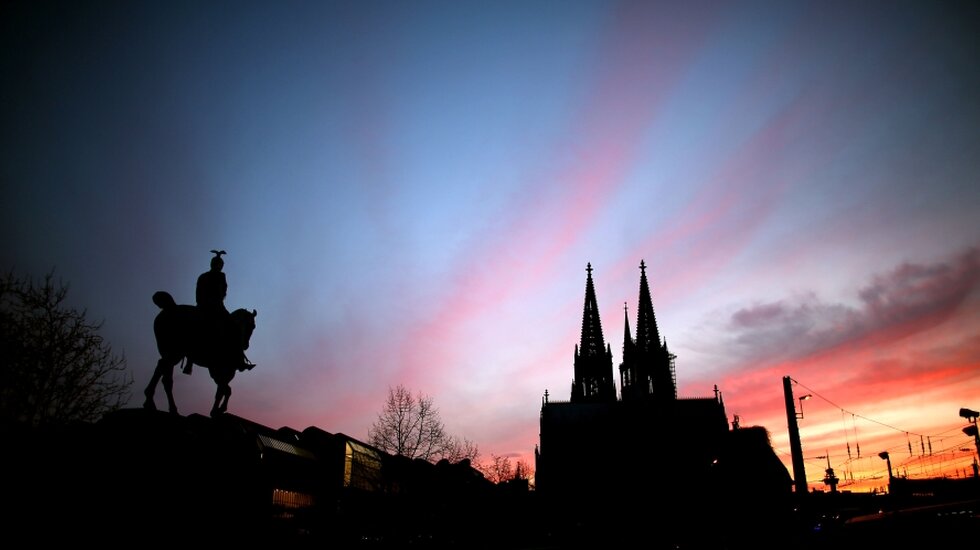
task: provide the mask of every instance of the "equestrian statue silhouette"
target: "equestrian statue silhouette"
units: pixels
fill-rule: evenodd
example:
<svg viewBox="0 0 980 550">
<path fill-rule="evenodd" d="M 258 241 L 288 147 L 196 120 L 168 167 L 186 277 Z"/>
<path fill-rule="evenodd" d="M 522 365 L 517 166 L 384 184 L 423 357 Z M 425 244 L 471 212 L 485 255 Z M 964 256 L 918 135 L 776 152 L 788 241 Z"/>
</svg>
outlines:
<svg viewBox="0 0 980 550">
<path fill-rule="evenodd" d="M 178 414 L 173 394 L 173 369 L 182 359 L 186 360 L 183 372 L 190 375 L 194 364 L 207 368 L 217 387 L 211 415 L 215 416 L 226 411 L 231 393 L 230 383 L 236 372 L 253 369 L 255 365 L 247 360 L 243 350 L 248 349 L 257 314 L 255 310 L 238 309 L 229 314 L 223 304 L 227 288 L 221 256 L 225 251 L 212 250 L 211 270 L 199 276 L 197 287 L 197 306 L 178 305 L 169 293 L 160 290 L 152 295 L 153 302 L 161 309 L 154 320 L 154 331 L 160 358 L 145 392 L 144 408 L 155 410 L 154 394 L 157 385 L 162 379 L 170 413 Z"/>
</svg>

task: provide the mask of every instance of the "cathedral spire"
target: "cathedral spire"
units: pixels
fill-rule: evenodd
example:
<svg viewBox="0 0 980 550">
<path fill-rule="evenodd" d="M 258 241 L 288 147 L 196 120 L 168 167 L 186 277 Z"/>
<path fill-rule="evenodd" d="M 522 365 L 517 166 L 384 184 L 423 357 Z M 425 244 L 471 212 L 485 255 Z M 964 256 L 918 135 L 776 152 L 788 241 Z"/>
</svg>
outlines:
<svg viewBox="0 0 980 550">
<path fill-rule="evenodd" d="M 628 305 L 624 301 L 624 331 L 622 355 L 622 362 L 620 365 L 620 387 L 623 400 L 630 398 L 635 391 L 636 374 L 634 366 L 634 356 L 633 349 L 635 345 L 631 333 L 628 316 Z"/>
<path fill-rule="evenodd" d="M 643 398 L 651 397 L 660 401 L 676 399 L 676 382 L 674 372 L 674 355 L 668 351 L 665 340 L 661 341 L 653 307 L 649 284 L 645 273 L 646 265 L 642 260 L 640 266 L 641 274 L 636 326 L 636 338 L 628 344 L 624 341 L 624 359 L 620 368 L 624 399 Z M 628 319 L 625 339 L 629 339 Z"/>
<path fill-rule="evenodd" d="M 616 397 L 613 376 L 611 348 L 605 344 L 592 276 L 593 270 L 589 262 L 587 269 L 586 293 L 582 319 L 581 340 L 575 351 L 574 368 L 575 377 L 572 386 L 571 401 L 615 401 Z"/>
<path fill-rule="evenodd" d="M 632 347 L 633 341 L 628 318 L 628 306 L 626 302 L 624 302 L 624 329 L 623 352 L 623 359 L 626 360 L 628 353 Z"/>
<path fill-rule="evenodd" d="M 659 331 L 657 325 L 650 292 L 647 279 L 645 272 L 646 267 L 645 262 L 641 260 L 640 266 L 641 273 L 639 303 L 637 314 L 637 332 L 636 343 L 638 348 L 644 353 L 648 353 L 660 347 L 661 345 Z"/>
<path fill-rule="evenodd" d="M 593 269 L 590 262 L 586 268 L 587 273 L 586 292 L 582 321 L 581 340 L 579 350 L 582 355 L 590 356 L 599 355 L 605 352 L 606 347 L 602 330 L 592 276 Z"/>
</svg>

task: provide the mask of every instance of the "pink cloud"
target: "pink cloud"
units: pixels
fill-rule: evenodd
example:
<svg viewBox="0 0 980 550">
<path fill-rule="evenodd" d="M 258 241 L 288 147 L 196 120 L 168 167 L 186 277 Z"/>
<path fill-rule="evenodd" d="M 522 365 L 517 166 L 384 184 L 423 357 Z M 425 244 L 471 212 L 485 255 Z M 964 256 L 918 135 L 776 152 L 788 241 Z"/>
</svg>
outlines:
<svg viewBox="0 0 980 550">
<path fill-rule="evenodd" d="M 925 434 L 956 434 L 960 423 L 955 416 L 957 408 L 980 390 L 980 333 L 968 338 L 937 346 L 929 343 L 940 337 L 934 329 L 920 335 L 912 349 L 897 340 L 883 346 L 867 341 L 867 347 L 836 348 L 825 353 L 774 365 L 754 371 L 735 373 L 722 379 L 729 414 L 741 414 L 743 423 L 765 425 L 772 433 L 777 448 L 788 452 L 784 401 L 781 384 L 782 376 L 790 375 L 804 385 L 793 389 L 796 396 L 812 392 L 833 402 L 828 403 L 816 398 L 806 402 L 803 438 L 804 456 L 830 454 L 835 468 L 845 468 L 856 480 L 850 490 L 868 490 L 876 486 L 874 478 L 882 468 L 877 452 L 884 450 L 903 453 L 907 445 L 904 430 Z M 935 462 L 928 471 L 932 475 L 954 475 L 955 465 L 948 456 L 943 463 L 939 457 L 914 460 Z M 899 431 L 865 419 L 888 418 L 896 413 L 906 419 L 901 422 L 892 421 Z M 822 475 L 823 461 L 808 465 L 809 479 Z M 934 439 L 938 447 L 944 441 L 941 436 Z M 863 449 L 862 459 L 858 459 L 858 445 Z M 919 455 L 917 437 L 916 442 L 915 457 Z M 789 458 L 782 459 L 790 467 Z M 938 416 L 930 408 L 939 410 Z"/>
<path fill-rule="evenodd" d="M 651 237 L 640 243 L 623 263 L 635 264 L 635 258 L 657 258 L 661 260 L 651 265 L 658 292 L 667 300 L 676 299 L 701 282 L 713 276 L 744 249 L 777 206 L 788 186 L 788 176 L 779 162 L 775 162 L 791 145 L 799 129 L 800 121 L 810 115 L 812 107 L 801 100 L 785 108 L 717 164 L 716 168 L 697 184 L 698 192 L 686 206 L 669 219 L 666 226 L 653 230 Z M 685 265 L 684 270 L 668 269 L 666 265 Z"/>
<path fill-rule="evenodd" d="M 851 137 L 842 133 L 849 124 L 852 115 L 879 107 L 881 93 L 888 91 L 904 68 L 897 66 L 881 67 L 881 74 L 839 74 L 842 69 L 833 66 L 825 68 L 831 76 L 818 82 L 805 82 L 806 88 L 795 91 L 784 86 L 799 69 L 800 59 L 812 58 L 821 46 L 813 32 L 830 23 L 827 12 L 817 10 L 805 13 L 789 27 L 730 102 L 729 113 L 768 112 L 771 105 L 786 104 L 771 116 L 768 122 L 725 157 L 717 160 L 709 159 L 705 164 L 718 167 L 697 183 L 699 193 L 663 227 L 659 228 L 624 261 L 632 267 L 637 257 L 659 257 L 664 265 L 685 264 L 685 270 L 654 267 L 656 283 L 667 304 L 713 276 L 746 249 L 785 194 L 797 182 L 811 179 L 829 166 L 841 166 L 841 156 L 852 142 Z M 715 131 L 721 135 L 739 135 L 738 128 L 743 123 L 735 116 L 718 118 Z M 783 255 L 806 254 L 810 248 L 795 245 Z M 845 239 L 851 239 L 854 227 L 851 219 Z M 848 49 L 846 43 L 833 46 Z M 820 232 L 834 232 L 833 227 Z"/>
<path fill-rule="evenodd" d="M 884 274 L 877 275 L 859 291 L 860 307 L 824 303 L 812 295 L 793 301 L 779 300 L 741 308 L 731 315 L 727 328 L 726 348 L 753 368 L 759 362 L 817 356 L 842 347 L 849 350 L 884 344 L 922 331 L 942 323 L 955 313 L 980 283 L 980 250 L 970 249 L 945 262 L 930 264 L 906 263 Z"/>
<path fill-rule="evenodd" d="M 812 296 L 794 300 L 764 302 L 738 309 L 727 319 L 724 351 L 734 359 L 730 370 L 719 382 L 725 396 L 729 414 L 740 414 L 743 423 L 764 425 L 772 431 L 775 444 L 787 451 L 782 377 L 788 375 L 801 382 L 795 394 L 813 393 L 832 401 L 810 400 L 805 406 L 804 455 L 830 454 L 834 465 L 856 477 L 851 490 L 870 490 L 883 467 L 876 455 L 881 450 L 906 448 L 905 433 L 840 411 L 871 417 L 898 416 L 905 419 L 898 428 L 924 434 L 956 432 L 956 410 L 980 391 L 980 326 L 971 308 L 980 282 L 980 252 L 972 248 L 937 263 L 905 263 L 873 277 L 858 292 L 858 306 L 825 303 Z M 958 448 L 941 455 L 907 457 L 918 471 L 953 475 Z M 807 464 L 811 480 L 822 471 L 822 465 Z M 858 443 L 865 451 L 859 460 L 856 455 Z M 944 445 L 944 436 L 936 436 L 935 445 Z"/>
<path fill-rule="evenodd" d="M 465 324 L 492 315 L 493 308 L 543 285 L 559 259 L 591 229 L 590 225 L 634 166 L 638 145 L 680 77 L 686 63 L 697 51 L 709 26 L 699 18 L 685 19 L 684 24 L 668 23 L 658 11 L 642 4 L 621 5 L 603 38 L 591 77 L 591 91 L 570 120 L 569 140 L 559 142 L 543 156 L 543 167 L 526 180 L 527 192 L 511 205 L 512 218 L 472 246 L 479 251 L 479 261 L 462 257 L 448 294 L 427 320 L 414 328 L 403 344 L 401 377 L 413 384 L 439 384 L 454 363 L 453 336 Z M 486 258 L 503 259 L 488 264 Z"/>
</svg>

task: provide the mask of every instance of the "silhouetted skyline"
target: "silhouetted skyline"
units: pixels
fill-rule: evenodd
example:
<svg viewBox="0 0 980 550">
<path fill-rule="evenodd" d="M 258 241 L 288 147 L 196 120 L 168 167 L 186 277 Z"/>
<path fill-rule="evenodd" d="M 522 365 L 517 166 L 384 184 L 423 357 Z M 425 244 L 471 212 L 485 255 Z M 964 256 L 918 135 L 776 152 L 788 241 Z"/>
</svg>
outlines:
<svg viewBox="0 0 980 550">
<path fill-rule="evenodd" d="M 599 312 L 618 367 L 624 301 L 634 308 L 639 259 L 644 259 L 660 331 L 677 357 L 678 393 L 707 396 L 715 383 L 724 391 L 727 412 L 771 431 L 776 452 L 788 463 L 781 377 L 788 374 L 844 408 L 919 434 L 958 433 L 960 407 L 980 408 L 980 184 L 978 12 L 973 2 L 801 3 L 568 2 L 235 4 L 65 5 L 32 2 L 0 8 L 0 267 L 38 275 L 51 271 L 71 285 L 70 300 L 104 323 L 102 334 L 127 360 L 134 379 L 133 407 L 158 360 L 153 334 L 153 291 L 166 290 L 180 304 L 194 303 L 196 280 L 214 249 L 226 251 L 227 309 L 256 308 L 261 315 L 248 355 L 259 367 L 235 379 L 231 412 L 273 426 L 316 426 L 365 438 L 390 386 L 400 384 L 433 396 L 450 430 L 479 444 L 482 452 L 532 460 L 541 395 L 566 393 L 580 327 L 583 267 L 593 264 Z M 860 441 L 863 469 L 885 470 L 877 454 L 907 439 L 813 399 L 800 426 L 806 456 L 841 453 Z M 208 414 L 216 386 L 200 372 L 175 377 L 180 412 Z"/>
</svg>

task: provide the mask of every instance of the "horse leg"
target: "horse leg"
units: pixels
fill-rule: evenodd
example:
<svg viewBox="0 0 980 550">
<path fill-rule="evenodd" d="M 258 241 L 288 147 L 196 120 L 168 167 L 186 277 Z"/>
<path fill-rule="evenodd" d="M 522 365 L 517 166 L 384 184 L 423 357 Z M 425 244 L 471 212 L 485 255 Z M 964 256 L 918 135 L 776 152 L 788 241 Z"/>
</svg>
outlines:
<svg viewBox="0 0 980 550">
<path fill-rule="evenodd" d="M 232 392 L 229 384 L 225 384 L 224 398 L 221 407 L 221 412 L 226 412 L 228 407 L 228 403 L 230 396 Z"/>
<path fill-rule="evenodd" d="M 227 410 L 227 396 L 230 395 L 230 387 L 224 383 L 218 383 L 213 407 L 210 413 L 211 417 L 216 417 Z"/>
<path fill-rule="evenodd" d="M 145 399 L 143 406 L 143 408 L 150 410 L 156 410 L 154 399 L 155 389 L 161 378 L 165 372 L 167 367 L 165 359 L 161 358 L 158 362 L 150 381 L 144 391 Z"/>
<path fill-rule="evenodd" d="M 173 371 L 174 367 L 179 360 L 170 364 L 169 368 L 164 371 L 162 380 L 168 401 L 168 409 L 171 414 L 179 414 L 177 408 L 173 394 Z"/>
</svg>

